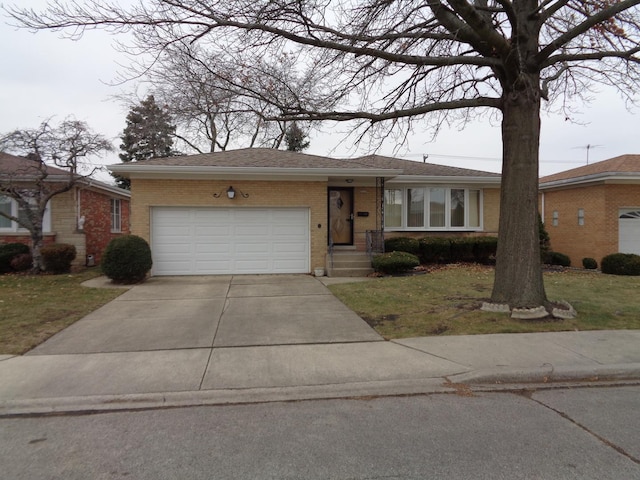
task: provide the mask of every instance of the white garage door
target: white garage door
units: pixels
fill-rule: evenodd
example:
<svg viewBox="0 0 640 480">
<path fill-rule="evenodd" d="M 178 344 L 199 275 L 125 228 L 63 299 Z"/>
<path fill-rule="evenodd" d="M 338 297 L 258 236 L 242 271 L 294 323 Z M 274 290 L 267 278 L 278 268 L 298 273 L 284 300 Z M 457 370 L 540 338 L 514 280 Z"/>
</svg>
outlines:
<svg viewBox="0 0 640 480">
<path fill-rule="evenodd" d="M 153 257 L 153 275 L 251 274 L 274 273 L 309 273 L 309 212 L 307 208 L 205 208 L 153 207 L 151 219 L 151 245 Z"/>
<path fill-rule="evenodd" d="M 619 212 L 619 252 L 624 253 L 631 253 L 640 255 L 640 208 L 636 209 L 621 209 Z"/>
</svg>

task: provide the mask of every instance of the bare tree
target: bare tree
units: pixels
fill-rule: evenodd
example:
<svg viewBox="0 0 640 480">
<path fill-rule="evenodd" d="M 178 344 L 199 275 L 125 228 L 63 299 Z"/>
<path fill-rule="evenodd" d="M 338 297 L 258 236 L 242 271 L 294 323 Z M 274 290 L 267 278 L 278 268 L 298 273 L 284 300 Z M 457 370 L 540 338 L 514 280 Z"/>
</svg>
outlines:
<svg viewBox="0 0 640 480">
<path fill-rule="evenodd" d="M 43 268 L 40 250 L 43 244 L 43 221 L 49 201 L 55 196 L 71 190 L 75 185 L 94 173 L 95 167 L 86 172 L 87 162 L 86 157 L 113 150 L 111 143 L 101 135 L 93 133 L 84 122 L 66 119 L 54 127 L 48 119 L 36 129 L 17 130 L 0 137 L 0 151 L 13 153 L 21 157 L 3 158 L 0 164 L 0 195 L 13 199 L 18 205 L 21 215 L 15 215 L 0 211 L 0 215 L 18 224 L 30 232 L 34 273 L 39 273 Z"/>
<path fill-rule="evenodd" d="M 463 118 L 495 112 L 502 118 L 503 160 L 498 255 L 492 300 L 515 307 L 533 307 L 546 303 L 539 251 L 537 220 L 537 195 L 541 107 L 557 101 L 561 109 L 568 108 L 573 99 L 586 99 L 595 84 L 614 85 L 629 101 L 640 86 L 640 23 L 639 0 L 437 0 L 394 2 L 386 0 L 333 1 L 293 0 L 222 1 L 178 0 L 149 0 L 127 7 L 95 0 L 67 2 L 52 1 L 44 12 L 35 12 L 17 7 L 8 10 L 22 26 L 34 29 L 63 29 L 78 37 L 88 28 L 132 31 L 141 46 L 151 41 L 157 49 L 167 47 L 178 41 L 205 45 L 223 41 L 229 50 L 253 48 L 261 52 L 293 49 L 307 56 L 305 61 L 331 81 L 331 97 L 341 99 L 343 108 L 316 109 L 303 105 L 283 105 L 279 119 L 357 121 L 361 127 L 384 133 L 409 128 L 418 121 L 436 128 L 446 119 Z"/>
<path fill-rule="evenodd" d="M 269 61 L 241 52 L 233 56 L 226 52 L 205 50 L 192 45 L 177 42 L 156 55 L 151 65 L 135 64 L 128 73 L 128 77 L 141 78 L 166 107 L 177 125 L 177 136 L 190 150 L 201 153 L 225 150 L 231 146 L 263 146 L 277 148 L 282 144 L 287 128 L 287 120 L 277 118 L 282 112 L 281 105 L 299 104 L 301 96 L 308 103 L 308 93 L 322 82 L 308 75 L 303 77 L 297 74 L 295 57 L 284 53 Z"/>
</svg>

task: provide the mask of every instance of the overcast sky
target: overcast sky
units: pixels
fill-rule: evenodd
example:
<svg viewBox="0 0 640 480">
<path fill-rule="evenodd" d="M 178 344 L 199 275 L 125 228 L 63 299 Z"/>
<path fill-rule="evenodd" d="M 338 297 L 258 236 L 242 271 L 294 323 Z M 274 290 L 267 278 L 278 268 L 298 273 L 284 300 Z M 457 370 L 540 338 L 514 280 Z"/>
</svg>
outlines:
<svg viewBox="0 0 640 480">
<path fill-rule="evenodd" d="M 62 40 L 60 33 L 50 32 L 33 33 L 10 26 L 0 11 L 0 134 L 21 128 L 34 128 L 50 116 L 59 121 L 69 116 L 86 121 L 93 130 L 113 140 L 116 148 L 119 144 L 117 139 L 125 125 L 126 108 L 112 98 L 119 93 L 134 91 L 134 85 L 112 86 L 120 66 L 127 59 L 113 48 L 114 38 L 103 32 L 88 32 L 80 41 Z M 640 153 L 640 136 L 638 132 L 638 109 L 630 113 L 615 91 L 603 90 L 591 104 L 580 107 L 582 114 L 574 116 L 577 123 L 568 122 L 560 115 L 542 117 L 540 173 L 545 175 L 587 164 L 587 145 L 595 146 L 589 150 L 589 163 L 628 153 Z M 342 144 L 344 125 L 334 130 L 327 126 L 324 133 L 312 136 L 311 146 L 306 153 L 339 157 L 376 153 L 421 161 L 423 156 L 428 155 L 428 162 L 499 172 L 501 149 L 499 124 L 488 119 L 468 124 L 462 131 L 445 128 L 433 142 L 429 142 L 430 134 L 416 129 L 405 146 L 400 148 L 390 140 L 376 152 L 367 151 L 364 146 L 355 152 L 348 140 Z M 36 8 L 47 2 L 42 0 L 19 0 L 20 6 Z M 98 161 L 105 164 L 118 162 L 117 152 Z"/>
</svg>

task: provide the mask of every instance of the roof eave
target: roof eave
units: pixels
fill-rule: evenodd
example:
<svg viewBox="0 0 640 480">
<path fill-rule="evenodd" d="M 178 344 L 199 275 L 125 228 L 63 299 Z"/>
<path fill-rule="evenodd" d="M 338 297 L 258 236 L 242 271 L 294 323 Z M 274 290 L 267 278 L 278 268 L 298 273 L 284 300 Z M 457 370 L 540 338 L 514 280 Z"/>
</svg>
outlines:
<svg viewBox="0 0 640 480">
<path fill-rule="evenodd" d="M 389 169 L 359 168 L 345 168 L 315 167 L 307 168 L 257 167 L 229 167 L 207 166 L 161 165 L 115 165 L 107 167 L 113 172 L 129 178 L 150 178 L 170 175 L 176 178 L 185 178 L 194 177 L 198 178 L 227 176 L 244 177 L 260 176 L 285 177 L 368 177 L 394 177 L 402 172 L 401 170 Z"/>
<path fill-rule="evenodd" d="M 605 173 L 601 173 L 552 181 L 543 182 L 539 184 L 539 188 L 542 190 L 567 186 L 583 185 L 593 183 L 603 182 L 607 183 L 624 182 L 640 182 L 640 173 L 622 172 L 609 172 Z"/>
<path fill-rule="evenodd" d="M 423 175 L 398 175 L 389 182 L 391 183 L 406 184 L 415 183 L 462 184 L 495 185 L 499 186 L 501 182 L 501 177 L 488 176 L 451 176 Z"/>
</svg>

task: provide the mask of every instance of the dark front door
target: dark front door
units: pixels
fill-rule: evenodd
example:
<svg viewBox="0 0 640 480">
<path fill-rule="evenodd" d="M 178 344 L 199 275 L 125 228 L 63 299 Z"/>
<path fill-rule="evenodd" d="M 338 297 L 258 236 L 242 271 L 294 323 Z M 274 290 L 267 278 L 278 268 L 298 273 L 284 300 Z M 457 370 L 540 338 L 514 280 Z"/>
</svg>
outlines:
<svg viewBox="0 0 640 480">
<path fill-rule="evenodd" d="M 329 206 L 329 243 L 335 245 L 353 245 L 353 221 L 354 217 L 353 206 L 353 188 L 344 187 L 340 188 L 336 187 L 330 187 L 328 200 Z"/>
</svg>

